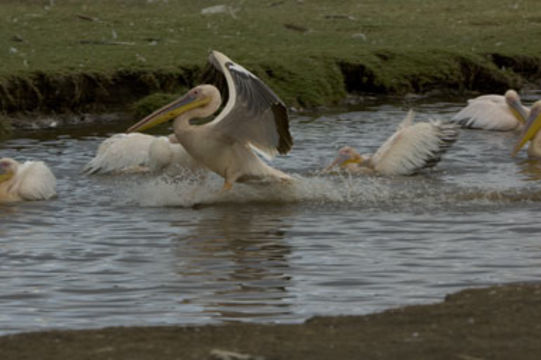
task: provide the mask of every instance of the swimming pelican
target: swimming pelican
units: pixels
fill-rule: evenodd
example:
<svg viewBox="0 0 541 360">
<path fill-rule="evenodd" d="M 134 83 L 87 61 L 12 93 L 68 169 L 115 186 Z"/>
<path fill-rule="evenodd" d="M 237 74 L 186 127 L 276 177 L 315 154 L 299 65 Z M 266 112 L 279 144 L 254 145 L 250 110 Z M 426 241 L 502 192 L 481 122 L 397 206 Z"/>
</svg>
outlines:
<svg viewBox="0 0 541 360">
<path fill-rule="evenodd" d="M 337 158 L 324 171 L 328 171 L 338 165 L 343 169 L 351 173 L 376 174 L 392 176 L 397 175 L 411 175 L 422 169 L 433 167 L 440 161 L 442 156 L 458 138 L 458 128 L 453 124 L 436 121 L 413 123 L 414 113 L 410 110 L 406 117 L 398 127 L 397 131 L 382 144 L 374 154 L 361 155 L 352 148 L 348 146 L 341 148 Z"/>
<path fill-rule="evenodd" d="M 223 110 L 211 121 L 203 125 L 191 125 L 190 119 L 207 117 L 216 112 L 221 104 L 221 95 L 216 87 L 206 84 L 197 86 L 182 97 L 156 111 L 129 128 L 128 132 L 147 129 L 172 119 L 175 136 L 193 158 L 224 178 L 223 190 L 231 189 L 233 183 L 255 179 L 271 179 L 288 182 L 292 179 L 289 175 L 269 166 L 255 154 L 254 149 L 269 160 L 278 153 L 285 154 L 291 149 L 293 143 L 289 130 L 287 110 L 284 104 L 272 90 L 253 74 L 218 51 L 212 51 L 209 56 L 209 63 L 224 75 L 228 86 L 229 99 Z"/>
<path fill-rule="evenodd" d="M 515 156 L 518 151 L 529 141 L 531 140 L 527 153 L 530 158 L 541 159 L 541 131 L 539 131 L 541 128 L 541 100 L 539 100 L 532 105 L 525 127 L 523 131 L 512 152 L 512 156 Z"/>
<path fill-rule="evenodd" d="M 47 166 L 41 161 L 27 161 L 22 164 L 10 158 L 0 158 L 0 202 L 8 202 L 26 200 L 46 200 L 56 195 L 56 178 Z"/>
<path fill-rule="evenodd" d="M 505 131 L 520 130 L 523 126 L 526 118 L 528 117 L 529 109 L 522 105 L 518 93 L 511 89 L 506 92 L 504 96 L 498 95 L 485 95 L 472 99 L 468 100 L 468 105 L 452 117 L 451 121 L 460 124 L 462 127 L 467 128 Z"/>
<path fill-rule="evenodd" d="M 100 145 L 94 158 L 89 161 L 83 169 L 83 172 L 89 174 L 110 174 L 146 172 L 156 172 L 161 171 L 166 173 L 173 174 L 178 170 L 185 169 L 195 171 L 203 168 L 203 166 L 195 161 L 184 149 L 178 142 L 173 134 L 168 137 L 162 136 L 155 136 L 138 133 L 124 134 L 116 134 L 104 140 Z"/>
</svg>

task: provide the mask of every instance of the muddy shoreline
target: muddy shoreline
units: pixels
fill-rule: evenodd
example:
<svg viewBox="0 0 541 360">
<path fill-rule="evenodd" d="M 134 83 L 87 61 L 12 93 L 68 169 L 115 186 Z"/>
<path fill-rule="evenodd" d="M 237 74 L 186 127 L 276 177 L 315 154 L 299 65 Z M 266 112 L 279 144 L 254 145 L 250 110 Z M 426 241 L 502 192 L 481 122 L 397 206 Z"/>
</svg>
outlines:
<svg viewBox="0 0 541 360">
<path fill-rule="evenodd" d="M 436 304 L 403 307 L 363 316 L 315 317 L 302 324 L 282 325 L 233 324 L 217 326 L 118 327 L 93 330 L 69 330 L 34 332 L 0 336 L 0 351 L 3 359 L 91 359 L 96 358 L 119 359 L 365 359 L 538 359 L 541 347 L 541 285 L 529 283 L 464 290 L 446 297 L 444 301 Z"/>
</svg>

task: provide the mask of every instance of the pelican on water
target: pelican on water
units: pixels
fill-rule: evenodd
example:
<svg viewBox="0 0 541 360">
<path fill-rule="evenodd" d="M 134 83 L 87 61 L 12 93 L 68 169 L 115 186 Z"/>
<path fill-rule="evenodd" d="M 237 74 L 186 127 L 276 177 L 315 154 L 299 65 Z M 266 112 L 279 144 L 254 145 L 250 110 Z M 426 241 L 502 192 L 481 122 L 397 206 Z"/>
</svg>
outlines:
<svg viewBox="0 0 541 360">
<path fill-rule="evenodd" d="M 348 146 L 341 148 L 337 157 L 324 171 L 328 171 L 337 166 L 344 170 L 353 173 L 388 175 L 411 175 L 422 169 L 433 167 L 440 161 L 442 156 L 458 138 L 458 130 L 455 124 L 436 121 L 413 123 L 414 113 L 410 110 L 407 116 L 398 127 L 397 131 L 384 142 L 373 155 L 369 154 L 361 155 L 352 148 Z"/>
<path fill-rule="evenodd" d="M 104 140 L 100 145 L 94 158 L 89 161 L 84 167 L 82 171 L 88 174 L 113 174 L 147 172 L 162 172 L 171 174 L 177 170 L 186 169 L 194 171 L 204 168 L 203 166 L 193 159 L 178 142 L 173 134 L 168 137 L 162 136 L 155 136 L 138 133 L 122 134 L 116 134 Z"/>
<path fill-rule="evenodd" d="M 174 133 L 178 141 L 195 160 L 224 178 L 223 190 L 229 190 L 234 183 L 256 179 L 270 179 L 288 182 L 292 179 L 289 175 L 271 167 L 255 154 L 254 150 L 269 160 L 278 153 L 285 154 L 291 149 L 293 141 L 289 131 L 288 115 L 285 105 L 272 90 L 253 74 L 218 51 L 212 51 L 209 56 L 209 63 L 226 77 L 229 97 L 224 109 L 211 121 L 202 125 L 191 125 L 191 119 L 208 117 L 216 112 L 221 104 L 221 93 L 215 86 L 206 84 L 197 86 L 180 98 L 156 111 L 129 128 L 127 132 L 141 131 L 173 119 Z"/>
<path fill-rule="evenodd" d="M 503 95 L 485 95 L 472 99 L 468 100 L 468 105 L 452 117 L 452 121 L 466 128 L 507 131 L 522 129 L 529 112 L 528 108 L 522 105 L 519 95 L 516 91 L 510 89 Z"/>
<path fill-rule="evenodd" d="M 48 167 L 41 161 L 27 161 L 22 164 L 10 158 L 0 158 L 0 202 L 6 202 L 26 200 L 46 200 L 56 195 L 56 178 Z"/>
<path fill-rule="evenodd" d="M 512 156 L 515 156 L 518 151 L 529 141 L 530 141 L 527 153 L 530 158 L 541 159 L 541 131 L 539 131 L 541 128 L 541 99 L 532 105 L 530 112 L 523 130 L 520 137 L 515 146 L 512 153 Z"/>
</svg>

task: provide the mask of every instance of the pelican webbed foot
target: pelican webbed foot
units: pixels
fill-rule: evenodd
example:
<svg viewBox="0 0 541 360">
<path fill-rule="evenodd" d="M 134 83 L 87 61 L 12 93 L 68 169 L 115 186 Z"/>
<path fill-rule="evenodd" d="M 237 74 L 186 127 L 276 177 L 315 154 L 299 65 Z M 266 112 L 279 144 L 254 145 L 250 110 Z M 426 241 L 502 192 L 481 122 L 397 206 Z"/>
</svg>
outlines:
<svg viewBox="0 0 541 360">
<path fill-rule="evenodd" d="M 226 180 L 224 183 L 222 188 L 221 191 L 223 193 L 227 191 L 230 191 L 232 188 L 233 186 L 234 185 Z"/>
</svg>

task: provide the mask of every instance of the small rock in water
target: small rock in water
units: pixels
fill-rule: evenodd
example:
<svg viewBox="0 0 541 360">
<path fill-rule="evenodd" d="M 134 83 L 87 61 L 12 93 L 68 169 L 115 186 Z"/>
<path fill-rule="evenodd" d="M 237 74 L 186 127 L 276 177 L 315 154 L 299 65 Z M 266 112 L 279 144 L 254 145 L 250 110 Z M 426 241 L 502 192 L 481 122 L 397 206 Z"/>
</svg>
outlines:
<svg viewBox="0 0 541 360">
<path fill-rule="evenodd" d="M 213 349 L 212 351 L 211 349 L 210 355 L 211 359 L 216 360 L 264 360 L 266 359 L 262 356 L 256 356 L 248 354 L 243 354 L 230 351 L 217 349 Z"/>
</svg>

